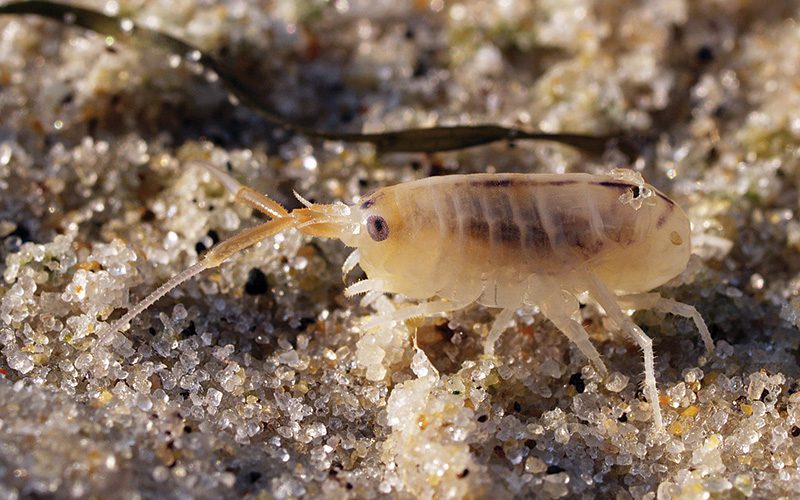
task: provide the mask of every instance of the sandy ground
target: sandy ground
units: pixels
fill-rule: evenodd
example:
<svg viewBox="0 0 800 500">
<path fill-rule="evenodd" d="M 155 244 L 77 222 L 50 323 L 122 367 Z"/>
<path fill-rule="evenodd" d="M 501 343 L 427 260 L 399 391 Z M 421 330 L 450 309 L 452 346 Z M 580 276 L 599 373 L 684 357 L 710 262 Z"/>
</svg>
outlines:
<svg viewBox="0 0 800 500">
<path fill-rule="evenodd" d="M 221 86 L 198 76 L 191 62 L 155 50 L 137 49 L 36 17 L 0 17 L 0 391 L 0 497 L 335 497 L 738 498 L 800 495 L 800 404 L 797 351 L 800 319 L 800 230 L 797 186 L 800 113 L 800 7 L 797 2 L 641 1 L 294 1 L 88 0 L 84 4 L 171 33 L 225 60 L 258 89 L 259 96 L 293 120 L 330 130 L 370 132 L 446 124 L 494 123 L 536 130 L 599 134 L 646 133 L 654 138 L 633 162 L 612 149 L 598 158 L 550 143 L 505 143 L 448 153 L 379 155 L 372 146 L 310 139 L 267 123 L 250 109 L 230 103 Z M 716 356 L 706 358 L 694 326 L 687 320 L 643 310 L 633 317 L 655 340 L 656 368 L 667 433 L 653 434 L 651 408 L 641 392 L 642 369 L 640 352 L 591 305 L 582 309 L 583 321 L 613 374 L 603 381 L 569 342 L 535 310 L 518 312 L 493 361 L 481 356 L 481 343 L 496 312 L 476 305 L 449 315 L 365 333 L 358 326 L 378 311 L 401 305 L 402 297 L 385 297 L 369 308 L 345 297 L 340 268 L 348 252 L 339 241 L 314 239 L 289 230 L 173 291 L 106 346 L 98 343 L 98 329 L 221 239 L 262 219 L 241 207 L 206 173 L 188 164 L 199 158 L 229 169 L 235 178 L 294 208 L 293 189 L 314 200 L 353 202 L 378 187 L 433 175 L 479 172 L 599 172 L 631 166 L 679 203 L 692 219 L 695 253 L 684 273 L 658 291 L 699 308 L 717 343 Z M 419 350 L 410 341 L 416 327 Z"/>
</svg>

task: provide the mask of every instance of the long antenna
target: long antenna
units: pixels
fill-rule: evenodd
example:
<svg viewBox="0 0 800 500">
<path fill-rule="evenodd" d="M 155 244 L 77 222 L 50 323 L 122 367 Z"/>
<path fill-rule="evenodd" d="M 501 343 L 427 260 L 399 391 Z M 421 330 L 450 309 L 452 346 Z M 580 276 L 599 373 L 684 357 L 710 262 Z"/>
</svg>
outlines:
<svg viewBox="0 0 800 500">
<path fill-rule="evenodd" d="M 297 220 L 291 216 L 272 219 L 257 226 L 246 229 L 213 247 L 200 261 L 174 276 L 138 303 L 107 329 L 103 329 L 98 335 L 99 342 L 103 346 L 111 341 L 114 333 L 126 326 L 129 322 L 173 289 L 207 269 L 218 266 L 233 255 L 255 244 L 284 230 L 297 225 Z"/>
<path fill-rule="evenodd" d="M 105 345 L 111 341 L 114 333 L 119 331 L 127 325 L 130 321 L 149 307 L 173 289 L 210 267 L 205 259 L 179 273 L 163 284 L 133 307 L 124 315 L 109 327 L 101 331 L 98 337 L 100 345 Z"/>
</svg>

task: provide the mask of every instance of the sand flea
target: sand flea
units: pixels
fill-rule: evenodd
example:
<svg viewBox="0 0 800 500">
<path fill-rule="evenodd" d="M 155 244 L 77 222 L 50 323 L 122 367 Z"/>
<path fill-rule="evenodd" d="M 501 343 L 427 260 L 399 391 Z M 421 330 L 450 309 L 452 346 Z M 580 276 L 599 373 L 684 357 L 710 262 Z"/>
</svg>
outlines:
<svg viewBox="0 0 800 500">
<path fill-rule="evenodd" d="M 369 277 L 346 288 L 346 295 L 399 293 L 419 302 L 367 322 L 366 328 L 460 309 L 474 302 L 501 309 L 485 341 L 485 353 L 492 355 L 496 341 L 513 319 L 514 310 L 537 305 L 547 318 L 579 348 L 604 378 L 609 372 L 580 322 L 577 296 L 586 293 L 643 351 L 645 372 L 644 393 L 652 407 L 655 431 L 664 430 L 654 371 L 654 354 L 651 340 L 632 320 L 625 310 L 653 309 L 693 319 L 710 354 L 714 347 L 709 331 L 695 308 L 649 292 L 684 271 L 691 252 L 689 219 L 671 199 L 646 183 L 637 172 L 619 169 L 605 175 L 573 174 L 478 174 L 435 177 L 381 188 L 356 205 L 311 203 L 298 196 L 304 207 L 289 212 L 270 198 L 247 187 L 212 166 L 203 163 L 237 199 L 272 219 L 238 234 L 212 248 L 203 259 L 162 285 L 101 334 L 103 343 L 170 290 L 203 271 L 216 266 L 242 250 L 287 229 L 295 228 L 308 235 L 338 239 L 355 250 L 342 266 L 345 275 L 358 264 Z"/>
</svg>

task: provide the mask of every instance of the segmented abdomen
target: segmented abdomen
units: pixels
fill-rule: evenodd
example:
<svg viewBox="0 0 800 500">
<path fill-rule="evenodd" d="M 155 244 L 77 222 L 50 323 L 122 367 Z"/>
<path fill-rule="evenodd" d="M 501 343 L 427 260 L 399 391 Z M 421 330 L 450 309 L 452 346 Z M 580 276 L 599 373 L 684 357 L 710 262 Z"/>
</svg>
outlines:
<svg viewBox="0 0 800 500">
<path fill-rule="evenodd" d="M 479 176 L 475 179 L 419 186 L 424 192 L 413 193 L 413 204 L 418 207 L 410 222 L 416 226 L 432 224 L 445 247 L 451 250 L 443 255 L 452 259 L 461 253 L 467 253 L 467 258 L 479 258 L 519 267 L 519 262 L 548 267 L 564 262 L 596 258 L 606 245 L 625 246 L 635 240 L 636 222 L 634 210 L 623 210 L 618 198 L 624 190 L 633 188 L 627 184 L 605 185 L 601 182 L 586 180 L 516 176 Z"/>
</svg>

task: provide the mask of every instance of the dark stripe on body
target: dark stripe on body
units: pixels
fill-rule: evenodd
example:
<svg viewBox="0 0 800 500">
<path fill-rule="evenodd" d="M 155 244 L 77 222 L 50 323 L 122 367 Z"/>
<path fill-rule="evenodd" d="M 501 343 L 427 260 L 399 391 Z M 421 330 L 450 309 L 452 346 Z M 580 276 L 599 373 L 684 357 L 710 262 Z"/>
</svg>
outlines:
<svg viewBox="0 0 800 500">
<path fill-rule="evenodd" d="M 466 185 L 479 186 L 491 188 L 517 186 L 542 186 L 547 185 L 560 186 L 576 184 L 582 181 L 571 179 L 548 181 L 503 178 L 494 180 L 468 181 L 464 183 Z M 462 184 L 460 183 L 456 183 L 455 185 Z"/>
<path fill-rule="evenodd" d="M 659 229 L 664 225 L 671 215 L 675 205 L 668 204 L 664 212 L 660 214 L 657 220 L 656 224 L 656 228 Z"/>
<path fill-rule="evenodd" d="M 369 195 L 366 200 L 361 203 L 360 208 L 362 209 L 367 209 L 374 205 L 378 200 L 384 196 L 384 194 L 380 189 L 372 194 Z"/>
<path fill-rule="evenodd" d="M 638 188 L 638 185 L 632 184 L 616 181 L 601 181 L 599 182 L 593 182 L 589 184 L 593 185 L 597 185 L 605 187 L 611 187 L 616 188 L 620 190 L 626 190 L 632 188 Z M 655 189 L 653 190 L 657 196 L 666 202 L 671 206 L 675 205 L 675 202 L 665 195 L 659 191 Z"/>
<path fill-rule="evenodd" d="M 455 203 L 451 194 L 446 190 L 442 190 L 442 195 L 443 193 L 445 207 L 446 207 L 444 216 L 447 223 L 447 230 L 448 234 L 455 235 L 459 233 L 459 215 Z"/>
<path fill-rule="evenodd" d="M 476 184 L 491 188 L 496 187 L 506 187 L 511 186 L 515 182 L 510 179 L 500 179 L 494 180 L 482 181 Z"/>
<path fill-rule="evenodd" d="M 584 182 L 588 185 L 594 185 L 615 188 L 621 190 L 641 187 L 636 184 L 622 181 L 586 181 L 570 179 L 545 181 L 530 179 L 521 179 L 501 178 L 491 180 L 471 181 L 454 183 L 453 186 L 480 186 L 489 188 L 493 188 L 517 186 L 561 186 L 572 185 Z M 674 205 L 675 202 L 659 191 L 654 189 L 655 194 L 670 205 Z"/>
<path fill-rule="evenodd" d="M 523 199 L 521 205 L 517 207 L 520 215 L 520 225 L 524 228 L 523 233 L 524 234 L 523 245 L 526 248 L 531 248 L 549 252 L 551 248 L 550 239 L 542 223 L 538 208 L 533 198 Z"/>
<path fill-rule="evenodd" d="M 626 189 L 634 186 L 633 184 L 616 181 L 601 181 L 599 182 L 590 183 L 593 185 L 597 185 L 605 187 L 612 187 L 620 189 Z"/>
</svg>

